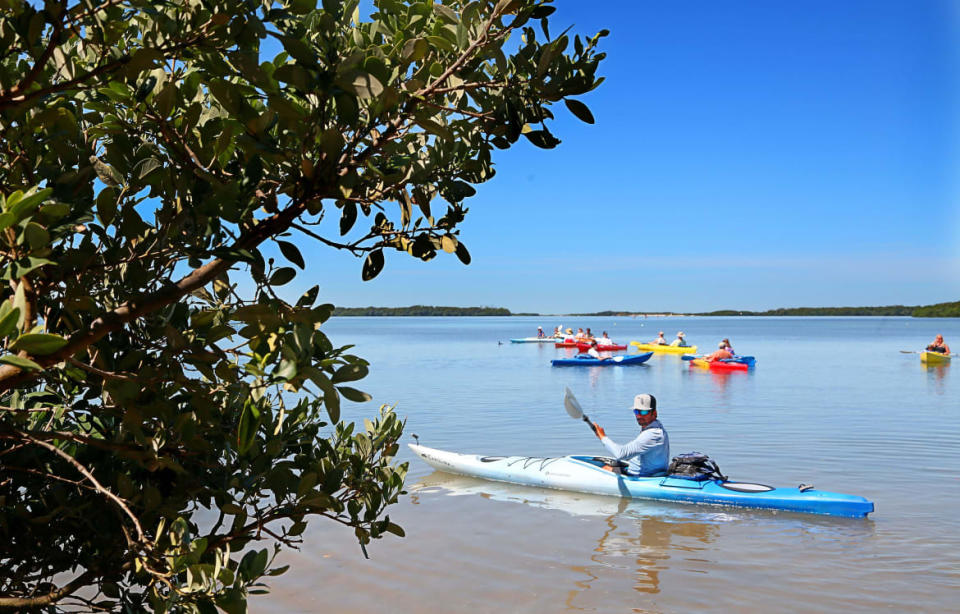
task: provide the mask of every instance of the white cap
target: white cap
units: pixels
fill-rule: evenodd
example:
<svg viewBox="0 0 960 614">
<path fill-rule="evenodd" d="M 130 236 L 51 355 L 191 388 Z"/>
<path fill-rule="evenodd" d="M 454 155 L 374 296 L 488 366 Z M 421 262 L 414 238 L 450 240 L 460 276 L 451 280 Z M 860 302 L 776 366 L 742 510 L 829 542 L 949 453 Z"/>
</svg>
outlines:
<svg viewBox="0 0 960 614">
<path fill-rule="evenodd" d="M 654 396 L 649 394 L 640 394 L 635 396 L 634 403 L 632 409 L 639 410 L 645 410 L 656 409 L 656 400 Z"/>
</svg>

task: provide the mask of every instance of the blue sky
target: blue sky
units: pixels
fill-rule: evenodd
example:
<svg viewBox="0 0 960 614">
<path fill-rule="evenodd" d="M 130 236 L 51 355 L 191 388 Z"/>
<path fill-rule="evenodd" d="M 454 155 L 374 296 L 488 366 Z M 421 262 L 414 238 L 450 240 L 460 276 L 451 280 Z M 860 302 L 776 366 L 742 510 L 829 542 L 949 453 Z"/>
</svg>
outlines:
<svg viewBox="0 0 960 614">
<path fill-rule="evenodd" d="M 573 32 L 590 35 L 605 27 L 612 32 L 602 45 L 608 56 L 600 68 L 607 82 L 583 98 L 598 121 L 593 127 L 579 122 L 560 105 L 552 129 L 564 142 L 554 150 L 540 150 L 523 141 L 511 150 L 495 152 L 497 177 L 479 187 L 460 235 L 474 259 L 468 267 L 446 254 L 426 264 L 399 253 L 388 255 L 384 271 L 373 282 L 360 281 L 360 260 L 298 239 L 311 265 L 289 290 L 302 290 L 319 282 L 322 300 L 345 306 L 482 305 L 545 313 L 596 311 L 605 309 L 699 311 L 723 308 L 758 309 L 792 306 L 919 304 L 960 300 L 960 210 L 958 98 L 960 5 L 949 1 L 671 2 L 591 2 L 559 0 L 550 31 L 573 25 Z"/>
</svg>

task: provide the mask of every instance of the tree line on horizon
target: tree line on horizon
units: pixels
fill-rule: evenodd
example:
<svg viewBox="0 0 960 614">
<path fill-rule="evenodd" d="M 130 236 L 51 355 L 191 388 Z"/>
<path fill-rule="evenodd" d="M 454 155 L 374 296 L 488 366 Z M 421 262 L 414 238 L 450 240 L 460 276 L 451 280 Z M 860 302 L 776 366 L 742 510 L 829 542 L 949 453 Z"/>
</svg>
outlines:
<svg viewBox="0 0 960 614">
<path fill-rule="evenodd" d="M 668 315 L 723 316 L 901 316 L 924 317 L 960 317 L 960 301 L 921 306 L 906 306 L 902 305 L 847 307 L 812 307 L 780 308 L 763 311 L 719 310 L 709 312 L 689 313 L 666 311 L 655 312 L 615 311 L 611 310 L 588 313 L 577 313 L 564 315 L 591 317 L 614 316 L 631 316 L 647 313 L 655 313 Z M 332 316 L 538 316 L 551 314 L 527 313 L 513 313 L 508 309 L 500 307 L 461 307 L 415 305 L 407 307 L 336 307 Z"/>
</svg>

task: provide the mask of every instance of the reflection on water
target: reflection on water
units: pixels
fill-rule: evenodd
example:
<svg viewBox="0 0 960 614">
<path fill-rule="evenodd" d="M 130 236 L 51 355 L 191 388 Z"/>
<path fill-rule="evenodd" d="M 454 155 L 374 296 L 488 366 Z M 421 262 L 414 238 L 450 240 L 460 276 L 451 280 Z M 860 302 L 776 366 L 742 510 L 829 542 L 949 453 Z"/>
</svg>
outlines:
<svg viewBox="0 0 960 614">
<path fill-rule="evenodd" d="M 932 384 L 933 391 L 939 395 L 944 395 L 946 388 L 946 382 L 949 372 L 949 365 L 930 365 L 924 364 L 928 382 Z"/>
</svg>

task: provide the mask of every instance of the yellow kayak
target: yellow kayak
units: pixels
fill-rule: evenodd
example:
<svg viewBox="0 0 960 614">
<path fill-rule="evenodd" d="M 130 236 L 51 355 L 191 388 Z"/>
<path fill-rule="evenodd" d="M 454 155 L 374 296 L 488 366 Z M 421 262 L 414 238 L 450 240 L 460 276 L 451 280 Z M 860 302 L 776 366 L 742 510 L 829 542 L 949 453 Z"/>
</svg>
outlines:
<svg viewBox="0 0 960 614">
<path fill-rule="evenodd" d="M 697 354 L 697 346 L 689 346 L 683 347 L 643 343 L 636 341 L 632 341 L 630 345 L 634 346 L 641 352 L 651 351 L 656 352 L 676 354 Z"/>
<path fill-rule="evenodd" d="M 921 362 L 931 365 L 940 365 L 949 364 L 951 359 L 951 355 L 928 351 L 923 351 L 921 354 Z"/>
</svg>

